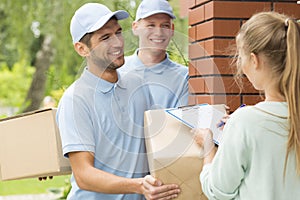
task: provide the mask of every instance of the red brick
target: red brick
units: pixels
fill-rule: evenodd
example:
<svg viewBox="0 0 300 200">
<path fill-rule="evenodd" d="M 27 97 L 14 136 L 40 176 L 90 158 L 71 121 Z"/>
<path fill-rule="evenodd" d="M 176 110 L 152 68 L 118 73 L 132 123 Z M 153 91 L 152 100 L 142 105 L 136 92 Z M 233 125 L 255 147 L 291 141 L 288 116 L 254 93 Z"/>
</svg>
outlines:
<svg viewBox="0 0 300 200">
<path fill-rule="evenodd" d="M 188 105 L 195 105 L 197 100 L 196 99 L 197 96 L 195 95 L 189 95 L 188 98 Z"/>
<path fill-rule="evenodd" d="M 193 74 L 190 74 L 190 76 L 193 75 L 201 75 L 214 74 L 215 70 L 213 69 L 215 68 L 214 66 L 213 59 L 208 59 L 209 58 L 205 59 L 202 59 L 194 61 L 194 65 L 192 66 L 191 66 L 194 70 L 193 69 Z"/>
<path fill-rule="evenodd" d="M 224 104 L 230 107 L 230 111 L 233 111 L 238 108 L 241 104 L 241 99 L 240 95 L 209 95 L 203 94 L 205 95 L 193 95 L 189 96 L 189 104 L 199 104 L 203 103 L 214 104 Z"/>
<path fill-rule="evenodd" d="M 239 80 L 238 82 L 240 83 L 235 83 L 235 85 L 239 88 L 239 92 L 245 94 L 243 93 L 259 94 L 259 91 L 255 89 L 248 79 L 246 78 L 248 77 L 245 77 L 241 78 L 241 81 Z M 234 80 L 234 78 L 231 79 Z M 241 82 L 242 80 L 242 83 L 239 82 Z"/>
<path fill-rule="evenodd" d="M 196 5 L 200 5 L 210 1 L 211 0 L 196 0 Z"/>
<path fill-rule="evenodd" d="M 226 36 L 234 37 L 236 36 L 240 28 L 240 20 L 213 20 L 214 24 L 214 36 L 223 36 L 228 37 Z"/>
<path fill-rule="evenodd" d="M 233 39 L 212 39 L 204 41 L 204 47 L 206 52 L 206 56 L 221 55 L 223 56 L 234 55 L 234 53 L 232 50 L 235 43 L 235 40 Z"/>
<path fill-rule="evenodd" d="M 248 2 L 218 1 L 213 1 L 206 4 L 205 5 L 205 20 L 207 20 L 213 18 L 249 18 L 255 13 L 263 11 L 270 11 L 271 9 L 271 2 Z"/>
<path fill-rule="evenodd" d="M 236 67 L 231 64 L 232 62 L 232 58 L 214 58 L 213 60 L 215 65 L 217 66 L 217 71 L 218 69 L 219 74 L 235 74 L 236 72 Z"/>
<path fill-rule="evenodd" d="M 239 90 L 236 84 L 234 85 L 235 87 L 236 88 L 232 89 L 232 83 L 235 81 L 231 78 L 233 77 L 198 77 L 194 78 L 190 78 L 189 83 L 190 83 L 189 88 L 190 86 L 190 93 L 206 93 L 204 94 L 211 93 L 218 93 L 222 94 L 229 93 L 239 93 Z"/>
<path fill-rule="evenodd" d="M 203 93 L 205 89 L 205 86 L 204 79 L 200 78 L 190 78 L 189 81 L 189 92 L 191 93 L 200 92 L 198 93 Z"/>
<path fill-rule="evenodd" d="M 190 86 L 190 92 L 193 93 L 201 93 L 212 94 L 217 93 L 222 94 L 229 93 L 233 94 L 246 93 L 258 94 L 258 92 L 247 79 L 248 78 L 243 78 L 243 86 L 241 89 L 235 81 L 233 77 L 219 76 L 210 76 L 208 77 L 202 77 L 190 78 L 189 82 Z"/>
<path fill-rule="evenodd" d="M 208 22 L 203 23 L 196 26 L 196 40 L 199 40 L 208 38 L 214 36 L 213 22 L 212 21 L 208 21 Z"/>
<path fill-rule="evenodd" d="M 226 102 L 225 104 L 230 108 L 230 112 L 232 112 L 238 108 L 239 108 L 242 103 L 241 100 L 240 95 L 226 95 Z"/>
<path fill-rule="evenodd" d="M 190 44 L 188 50 L 189 48 L 189 59 L 199 58 L 205 56 L 204 43 L 205 42 L 197 42 L 199 43 Z"/>
<path fill-rule="evenodd" d="M 214 3 L 212 2 L 210 2 L 204 5 L 204 19 L 207 20 L 213 18 L 214 18 Z"/>
<path fill-rule="evenodd" d="M 192 105 L 193 104 L 200 104 L 204 103 L 213 104 L 214 95 L 193 95 L 193 96 L 190 96 L 189 103 L 190 101 Z M 193 98 L 192 100 L 194 101 L 191 101 L 191 97 Z M 227 101 L 225 100 L 225 98 L 223 102 Z"/>
<path fill-rule="evenodd" d="M 243 79 L 242 93 L 246 93 L 259 94 L 259 91 L 257 91 L 246 77 L 244 78 Z"/>
<path fill-rule="evenodd" d="M 211 20 L 204 23 L 200 24 L 196 26 L 196 39 L 199 40 L 209 38 L 216 36 L 227 37 L 235 37 L 238 32 L 240 28 L 240 20 Z"/>
<path fill-rule="evenodd" d="M 193 26 L 188 29 L 189 38 L 189 42 L 192 42 L 196 40 L 196 26 Z"/>
<path fill-rule="evenodd" d="M 232 77 L 206 77 L 205 80 L 205 91 L 208 93 L 239 93 L 240 91 L 239 87 L 237 85 Z"/>
<path fill-rule="evenodd" d="M 236 70 L 230 64 L 232 59 L 230 58 L 204 58 L 206 59 L 201 59 L 193 61 L 191 65 L 189 65 L 190 71 L 190 76 L 201 75 L 223 74 L 234 74 Z"/>
<path fill-rule="evenodd" d="M 242 95 L 242 102 L 247 105 L 255 105 L 255 104 L 264 100 L 264 97 L 261 95 Z"/>
<path fill-rule="evenodd" d="M 196 61 L 189 61 L 188 67 L 189 65 L 188 69 L 189 67 L 189 76 L 193 76 L 198 75 L 196 71 Z"/>
<path fill-rule="evenodd" d="M 205 87 L 205 92 L 208 93 L 229 93 L 229 92 L 233 93 L 234 91 L 231 92 L 229 89 L 232 88 L 227 85 L 229 80 L 232 82 L 232 78 L 230 77 L 204 77 Z"/>
<path fill-rule="evenodd" d="M 287 15 L 296 19 L 299 19 L 300 17 L 300 5 L 296 3 L 296 0 L 295 3 L 278 3 L 280 2 L 274 3 L 274 11 L 281 13 L 283 13 Z"/>
<path fill-rule="evenodd" d="M 204 19 L 204 6 L 199 6 L 201 7 L 198 7 L 189 11 L 189 25 L 192 25 L 203 21 Z"/>
</svg>

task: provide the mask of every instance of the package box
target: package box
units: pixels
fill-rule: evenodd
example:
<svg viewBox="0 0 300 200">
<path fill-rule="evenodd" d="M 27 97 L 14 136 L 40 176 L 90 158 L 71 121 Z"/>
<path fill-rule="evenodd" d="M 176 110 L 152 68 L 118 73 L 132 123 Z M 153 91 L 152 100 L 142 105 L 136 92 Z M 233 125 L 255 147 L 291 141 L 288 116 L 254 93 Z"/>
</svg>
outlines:
<svg viewBox="0 0 300 200">
<path fill-rule="evenodd" d="M 7 118 L 0 120 L 0 180 L 9 180 L 48 176 L 52 176 L 70 174 L 71 172 L 71 168 L 68 159 L 64 158 L 62 153 L 60 136 L 55 119 L 56 109 L 52 108 L 39 110 Z"/>
<path fill-rule="evenodd" d="M 184 200 L 190 199 L 195 200 L 206 200 L 206 198 L 202 191 L 199 178 L 203 163 L 202 149 L 194 142 L 193 135 L 190 128 L 180 122 L 163 110 L 151 110 L 145 112 L 145 129 L 146 145 L 150 170 L 151 174 L 166 183 L 175 183 L 181 186 L 181 192 L 177 199 Z"/>
</svg>

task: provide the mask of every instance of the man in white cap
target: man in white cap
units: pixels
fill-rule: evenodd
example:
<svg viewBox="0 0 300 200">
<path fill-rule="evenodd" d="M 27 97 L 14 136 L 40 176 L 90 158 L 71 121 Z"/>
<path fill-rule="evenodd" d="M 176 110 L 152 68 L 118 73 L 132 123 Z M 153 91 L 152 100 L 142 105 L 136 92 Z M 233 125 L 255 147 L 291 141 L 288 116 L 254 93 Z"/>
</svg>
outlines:
<svg viewBox="0 0 300 200">
<path fill-rule="evenodd" d="M 128 199 L 132 200 L 153 199 L 175 199 L 180 191 L 178 186 L 174 184 L 165 185 L 160 181 L 150 176 L 147 159 L 143 130 L 143 112 L 150 109 L 153 104 L 148 88 L 138 77 L 129 75 L 123 78 L 115 70 L 124 64 L 122 29 L 117 21 L 128 17 L 128 13 L 124 11 L 111 12 L 106 6 L 96 3 L 86 3 L 76 11 L 71 21 L 70 29 L 75 50 L 81 56 L 86 58 L 87 65 L 80 78 L 73 83 L 65 92 L 59 103 L 57 114 L 57 123 L 61 134 L 63 154 L 69 158 L 73 173 L 71 177 L 72 188 L 68 196 L 69 200 L 94 200 L 103 199 L 107 200 Z"/>
<path fill-rule="evenodd" d="M 189 104 L 188 103 L 188 68 L 170 60 L 166 51 L 166 49 L 174 33 L 174 25 L 172 21 L 175 17 L 172 9 L 167 0 L 143 0 L 139 6 L 136 13 L 136 18 L 132 25 L 133 34 L 139 37 L 139 47 L 134 54 L 125 58 L 125 63 L 123 67 L 119 69 L 120 72 L 129 73 L 127 72 L 138 74 L 147 82 L 151 91 L 156 106 L 163 108 L 171 108 Z"/>
</svg>

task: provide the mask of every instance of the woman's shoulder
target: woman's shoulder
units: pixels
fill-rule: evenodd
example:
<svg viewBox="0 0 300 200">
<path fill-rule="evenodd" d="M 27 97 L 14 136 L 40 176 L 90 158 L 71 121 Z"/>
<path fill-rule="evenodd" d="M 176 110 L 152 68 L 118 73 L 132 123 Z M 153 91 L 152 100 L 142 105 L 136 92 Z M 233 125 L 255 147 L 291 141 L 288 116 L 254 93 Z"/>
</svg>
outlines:
<svg viewBox="0 0 300 200">
<path fill-rule="evenodd" d="M 256 108 L 255 110 L 254 106 L 245 106 L 241 108 L 239 108 L 233 112 L 230 116 L 231 119 L 253 119 L 251 118 L 255 119 L 257 114 L 258 114 Z"/>
<path fill-rule="evenodd" d="M 251 120 L 261 120 L 261 118 L 287 118 L 288 112 L 287 103 L 285 102 L 260 102 L 255 105 L 251 106 L 245 106 L 241 108 L 239 108 L 233 113 L 231 117 L 234 118 L 245 118 Z"/>
</svg>

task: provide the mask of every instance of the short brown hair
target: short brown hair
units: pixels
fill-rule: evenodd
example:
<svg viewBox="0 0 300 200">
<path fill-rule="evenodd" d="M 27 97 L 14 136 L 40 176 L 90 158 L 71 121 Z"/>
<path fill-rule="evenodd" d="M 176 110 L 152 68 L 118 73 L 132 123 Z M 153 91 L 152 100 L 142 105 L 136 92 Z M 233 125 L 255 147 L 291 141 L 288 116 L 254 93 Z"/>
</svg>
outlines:
<svg viewBox="0 0 300 200">
<path fill-rule="evenodd" d="M 90 41 L 93 34 L 93 32 L 89 33 L 87 33 L 78 41 L 84 43 L 85 44 L 90 48 L 91 45 L 91 41 Z"/>
</svg>

